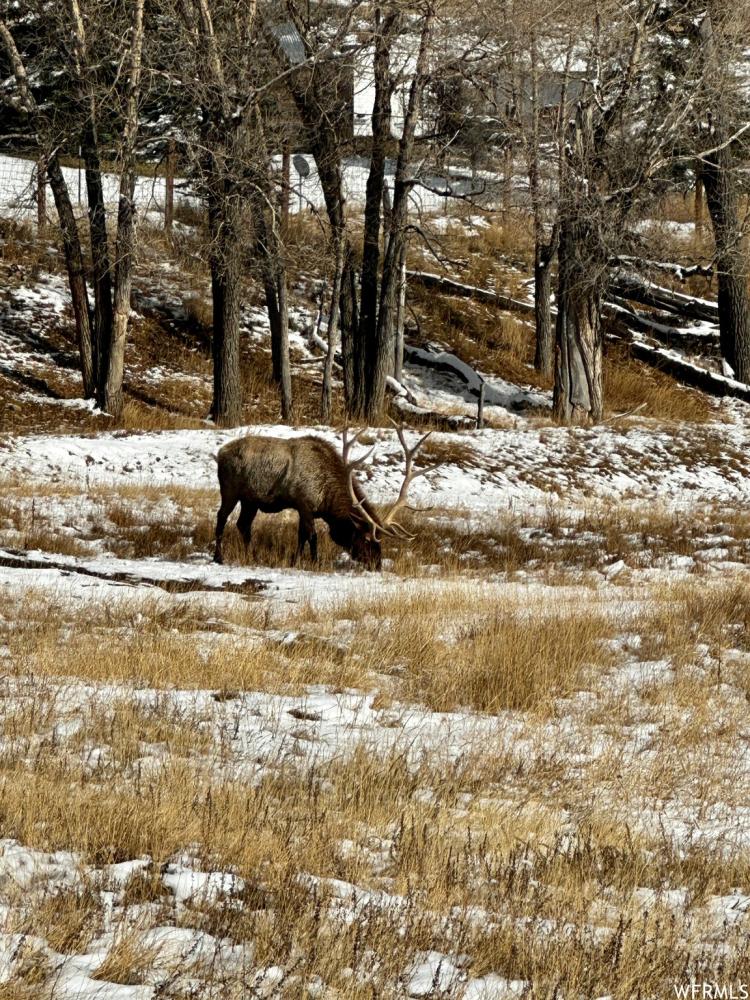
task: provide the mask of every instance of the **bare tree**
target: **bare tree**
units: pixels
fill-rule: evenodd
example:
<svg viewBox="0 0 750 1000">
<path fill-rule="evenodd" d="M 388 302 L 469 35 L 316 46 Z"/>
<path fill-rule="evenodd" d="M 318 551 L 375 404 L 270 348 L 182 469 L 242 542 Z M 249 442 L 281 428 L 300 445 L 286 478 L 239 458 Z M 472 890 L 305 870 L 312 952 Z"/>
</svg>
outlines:
<svg viewBox="0 0 750 1000">
<path fill-rule="evenodd" d="M 316 164 L 331 228 L 331 242 L 341 256 L 342 270 L 339 312 L 342 337 L 346 413 L 373 422 L 381 416 L 384 405 L 386 377 L 394 372 L 398 303 L 406 244 L 409 197 L 417 178 L 411 174 L 416 132 L 424 90 L 430 77 L 429 55 L 436 4 L 430 0 L 408 7 L 392 0 L 373 5 L 369 30 L 360 33 L 360 56 L 371 52 L 374 95 L 369 139 L 369 166 L 365 200 L 360 271 L 357 275 L 355 241 L 346 224 L 343 171 L 346 142 L 337 96 L 337 79 L 342 70 L 343 58 L 340 48 L 353 12 L 350 8 L 333 33 L 322 4 L 320 20 L 304 19 L 296 5 L 289 0 L 286 10 L 306 56 L 287 76 L 287 83 L 302 121 Z M 382 253 L 383 207 L 389 150 L 396 149 L 393 204 Z M 405 37 L 412 40 L 417 51 L 416 65 L 397 71 L 393 59 L 394 44 Z M 395 139 L 392 118 L 392 101 L 399 85 L 408 89 L 400 135 Z M 280 44 L 276 44 L 279 57 L 287 64 L 292 60 Z"/>
<path fill-rule="evenodd" d="M 101 408 L 116 418 L 121 417 L 125 343 L 129 318 L 131 277 L 135 244 L 135 225 L 133 199 L 144 27 L 144 0 L 135 0 L 131 10 L 132 21 L 125 27 L 111 9 L 95 5 L 83 11 L 79 0 L 68 0 L 58 9 L 42 5 L 36 13 L 49 34 L 49 49 L 56 60 L 59 75 L 72 83 L 72 103 L 42 107 L 33 94 L 26 67 L 7 21 L 0 22 L 0 37 L 12 67 L 20 102 L 33 124 L 36 142 L 46 155 L 48 175 L 57 210 L 77 330 L 85 396 L 95 396 Z M 94 299 L 94 310 L 90 309 L 82 240 L 60 162 L 61 150 L 80 145 L 85 158 Z M 108 159 L 119 159 L 121 181 L 116 233 L 115 297 L 113 301 L 109 246 L 101 170 L 102 150 L 98 122 L 105 113 L 110 131 L 122 137 L 107 146 Z M 126 70 L 112 78 L 99 79 L 97 67 L 118 64 Z M 96 32 L 96 44 L 92 46 L 88 30 Z M 69 36 L 70 48 L 63 42 Z"/>
<path fill-rule="evenodd" d="M 609 275 L 609 262 L 622 246 L 629 217 L 653 194 L 653 180 L 668 164 L 677 137 L 684 131 L 687 112 L 681 78 L 672 77 L 668 84 L 658 74 L 658 54 L 664 42 L 661 4 L 654 0 L 634 0 L 628 3 L 576 5 L 576 18 L 588 26 L 584 38 L 588 65 L 587 80 L 566 138 L 566 160 L 560 192 L 559 222 L 560 226 L 554 400 L 554 415 L 563 423 L 596 423 L 603 417 L 603 340 L 601 300 Z"/>
<path fill-rule="evenodd" d="M 744 40 L 749 20 L 747 11 L 738 10 L 715 0 L 708 0 L 698 32 L 706 102 L 706 125 L 701 138 L 707 149 L 700 154 L 700 182 L 704 188 L 715 240 L 715 262 L 718 280 L 719 325 L 722 354 L 740 381 L 750 383 L 750 296 L 748 292 L 748 268 L 743 220 L 740 216 L 740 169 L 745 165 L 738 162 L 737 153 L 743 130 L 739 123 L 742 117 L 744 83 L 738 73 L 739 62 L 744 58 Z"/>
<path fill-rule="evenodd" d="M 233 426 L 242 420 L 241 315 L 248 248 L 255 249 L 269 317 L 274 378 L 279 383 L 282 419 L 291 419 L 292 389 L 289 360 L 287 282 L 282 233 L 282 208 L 275 193 L 264 100 L 273 90 L 277 69 L 269 59 L 263 23 L 255 3 L 239 7 L 229 0 L 180 0 L 174 7 L 175 39 L 165 39 L 173 48 L 168 55 L 163 46 L 160 53 L 199 113 L 186 121 L 194 137 L 187 150 L 195 183 L 208 202 L 209 232 L 208 258 L 211 275 L 213 325 L 213 395 L 211 416 L 218 425 Z"/>
<path fill-rule="evenodd" d="M 83 383 L 83 390 L 85 398 L 93 398 L 96 391 L 95 367 L 92 346 L 91 318 L 89 309 L 84 258 L 78 228 L 69 194 L 60 163 L 58 150 L 53 145 L 46 118 L 32 93 L 25 66 L 7 22 L 3 19 L 0 23 L 0 39 L 11 66 L 18 92 L 17 109 L 25 114 L 31 121 L 35 140 L 39 147 L 46 152 L 47 172 L 58 215 L 77 334 Z"/>
<path fill-rule="evenodd" d="M 547 224 L 549 208 L 542 189 L 542 176 L 545 160 L 542 150 L 543 139 L 541 123 L 543 109 L 540 93 L 540 71 L 542 67 L 536 30 L 532 25 L 529 47 L 530 67 L 530 132 L 528 146 L 529 187 L 534 229 L 534 287 L 536 344 L 535 349 L 535 369 L 550 377 L 554 372 L 555 338 L 551 312 L 552 266 L 558 250 L 560 231 L 556 211 L 557 205 L 553 207 L 554 216 L 550 229 Z M 572 39 L 568 36 L 553 135 L 544 135 L 547 142 L 554 141 L 558 151 L 556 177 L 558 192 L 562 188 L 565 168 L 564 131 L 569 112 L 568 101 L 568 89 L 573 47 Z"/>
<path fill-rule="evenodd" d="M 135 248 L 135 213 L 134 198 L 136 177 L 135 160 L 142 60 L 144 0 L 134 0 L 132 7 L 133 18 L 128 52 L 124 119 L 124 134 L 121 157 L 119 197 L 114 259 L 115 266 L 113 323 L 111 340 L 103 339 L 100 346 L 100 404 L 105 411 L 119 418 L 123 408 L 122 388 L 123 384 L 125 349 L 129 321 L 132 278 Z"/>
<path fill-rule="evenodd" d="M 379 310 L 375 337 L 368 353 L 368 373 L 365 417 L 374 422 L 382 412 L 385 394 L 386 377 L 394 372 L 396 340 L 396 330 L 401 282 L 406 250 L 409 195 L 416 181 L 412 162 L 417 122 L 421 107 L 421 99 L 429 77 L 429 57 L 435 11 L 432 3 L 427 3 L 421 12 L 417 59 L 409 87 L 402 132 L 399 142 L 394 181 L 394 191 L 388 236 L 382 267 Z"/>
</svg>

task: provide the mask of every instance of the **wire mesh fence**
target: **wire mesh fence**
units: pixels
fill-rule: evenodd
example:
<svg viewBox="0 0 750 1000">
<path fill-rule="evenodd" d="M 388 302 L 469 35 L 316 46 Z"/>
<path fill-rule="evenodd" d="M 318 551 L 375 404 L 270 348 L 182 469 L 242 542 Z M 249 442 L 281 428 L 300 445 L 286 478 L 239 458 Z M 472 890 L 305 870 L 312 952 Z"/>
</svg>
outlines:
<svg viewBox="0 0 750 1000">
<path fill-rule="evenodd" d="M 41 203 L 46 211 L 52 197 L 48 195 L 48 183 L 40 191 L 39 176 L 44 174 L 44 166 L 34 159 L 3 153 L 0 157 L 0 211 L 3 215 L 22 218 L 29 218 L 38 214 Z M 166 180 L 163 176 L 141 175 L 136 180 L 135 200 L 141 215 L 152 212 L 164 213 Z M 84 167 L 82 163 L 62 167 L 70 199 L 75 210 L 81 214 L 88 210 L 88 201 Z M 103 172 L 102 179 L 105 205 L 116 206 L 119 195 L 119 176 L 113 173 Z"/>
<path fill-rule="evenodd" d="M 491 209 L 499 207 L 502 179 L 488 171 L 468 172 L 463 168 L 447 166 L 443 172 L 421 175 L 410 189 L 410 209 L 417 215 L 447 213 L 452 205 L 462 201 Z M 44 175 L 43 165 L 30 157 L 0 153 L 0 215 L 28 220 L 36 218 L 41 225 L 54 217 L 54 203 L 46 185 L 40 189 L 39 178 Z M 294 158 L 295 169 L 291 170 L 289 212 L 324 211 L 325 202 L 314 159 L 311 155 L 297 154 Z M 144 173 L 137 178 L 135 196 L 139 217 L 155 225 L 164 224 L 165 216 L 171 222 L 167 177 Z M 345 197 L 350 207 L 364 205 L 369 169 L 368 158 L 351 156 L 343 161 L 343 176 Z M 87 190 L 84 165 L 79 163 L 62 167 L 71 201 L 77 215 L 84 215 L 88 208 Z M 186 179 L 175 178 L 173 184 L 175 206 L 183 203 L 199 208 L 202 202 Z M 102 177 L 105 204 L 112 209 L 116 207 L 119 195 L 119 176 L 115 173 L 103 172 Z M 385 186 L 393 191 L 395 164 L 389 160 L 386 166 Z M 281 155 L 273 158 L 273 168 L 281 182 Z"/>
<path fill-rule="evenodd" d="M 0 207 L 5 215 L 28 216 L 37 212 L 38 185 L 38 164 L 32 159 L 0 155 Z"/>
</svg>

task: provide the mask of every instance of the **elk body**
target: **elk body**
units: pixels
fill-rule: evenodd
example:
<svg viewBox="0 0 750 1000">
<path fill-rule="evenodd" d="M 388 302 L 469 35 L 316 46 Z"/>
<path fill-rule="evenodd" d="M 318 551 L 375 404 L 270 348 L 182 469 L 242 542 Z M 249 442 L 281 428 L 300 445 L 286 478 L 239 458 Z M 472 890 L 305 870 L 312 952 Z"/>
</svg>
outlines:
<svg viewBox="0 0 750 1000">
<path fill-rule="evenodd" d="M 353 559 L 375 569 L 381 568 L 381 537 L 412 537 L 393 519 L 397 510 L 405 505 L 407 489 L 412 478 L 429 470 L 412 471 L 412 460 L 427 435 L 409 450 L 399 427 L 399 436 L 406 455 L 406 474 L 398 499 L 386 516 L 381 517 L 367 499 L 354 474 L 371 452 L 351 461 L 349 454 L 360 435 L 349 438 L 344 430 L 342 455 L 324 439 L 313 436 L 286 439 L 262 436 L 250 436 L 232 441 L 220 449 L 217 460 L 221 500 L 216 526 L 215 561 L 222 563 L 222 538 L 227 520 L 239 502 L 241 509 L 237 525 L 247 550 L 250 546 L 253 520 L 258 512 L 273 513 L 292 508 L 299 513 L 299 529 L 295 561 L 302 557 L 306 543 L 313 561 L 317 560 L 316 518 L 324 519 L 334 542 L 349 551 Z"/>
</svg>

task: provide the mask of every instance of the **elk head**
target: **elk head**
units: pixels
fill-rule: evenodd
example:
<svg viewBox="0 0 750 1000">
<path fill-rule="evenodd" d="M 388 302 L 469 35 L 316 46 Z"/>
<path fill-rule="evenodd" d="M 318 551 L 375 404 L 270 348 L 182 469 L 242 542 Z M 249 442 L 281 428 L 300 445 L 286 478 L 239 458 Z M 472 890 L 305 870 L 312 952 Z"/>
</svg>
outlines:
<svg viewBox="0 0 750 1000">
<path fill-rule="evenodd" d="M 407 503 L 408 490 L 413 480 L 437 467 L 440 462 L 415 471 L 413 465 L 414 459 L 431 432 L 420 438 L 412 448 L 407 447 L 403 427 L 394 423 L 405 457 L 405 469 L 404 478 L 397 499 L 382 517 L 367 500 L 361 488 L 354 478 L 354 473 L 372 453 L 374 447 L 356 460 L 349 460 L 350 451 L 361 435 L 361 430 L 349 440 L 347 428 L 344 429 L 342 457 L 346 468 L 348 486 L 352 507 L 350 518 L 355 527 L 350 550 L 354 559 L 379 569 L 382 563 L 381 542 L 384 537 L 389 537 L 409 540 L 416 537 L 395 520 L 397 512 L 402 509 L 411 509 Z"/>
</svg>

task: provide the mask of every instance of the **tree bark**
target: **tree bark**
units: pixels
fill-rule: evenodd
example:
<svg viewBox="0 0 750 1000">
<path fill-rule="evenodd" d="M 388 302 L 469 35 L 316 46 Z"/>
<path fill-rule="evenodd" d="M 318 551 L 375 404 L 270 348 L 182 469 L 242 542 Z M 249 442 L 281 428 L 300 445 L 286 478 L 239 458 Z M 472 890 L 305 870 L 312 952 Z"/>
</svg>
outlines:
<svg viewBox="0 0 750 1000">
<path fill-rule="evenodd" d="M 556 420 L 566 424 L 587 424 L 599 422 L 603 415 L 601 300 L 597 283 L 590 278 L 589 269 L 590 263 L 582 251 L 591 245 L 586 223 L 580 220 L 565 220 L 561 225 L 559 252 L 558 309 L 556 332 L 555 376 L 553 410 Z"/>
<path fill-rule="evenodd" d="M 269 274 L 264 280 L 265 296 L 271 334 L 273 369 L 273 377 L 279 388 L 282 420 L 289 423 L 292 413 L 292 393 L 288 330 L 288 300 L 285 269 L 278 268 L 273 275 Z"/>
<path fill-rule="evenodd" d="M 709 133 L 712 151 L 701 158 L 701 174 L 714 235 L 716 271 L 718 279 L 718 298 L 720 338 L 723 357 L 732 368 L 738 381 L 750 383 L 750 299 L 743 229 L 739 214 L 738 176 L 730 130 L 726 124 L 727 80 L 726 70 L 715 32 L 728 10 L 716 0 L 710 0 L 700 31 L 705 71 L 708 75 L 711 129 Z"/>
<path fill-rule="evenodd" d="M 136 178 L 135 169 L 135 145 L 138 127 L 138 105 L 142 60 L 144 0 L 135 0 L 130 45 L 122 160 L 118 206 L 117 232 L 115 241 L 113 315 L 112 333 L 110 341 L 103 340 L 100 358 L 100 406 L 119 421 L 123 410 L 123 385 L 125 352 L 131 304 L 130 303 L 136 239 L 134 194 Z"/>
<path fill-rule="evenodd" d="M 235 199 L 226 191 L 209 196 L 209 222 L 211 241 L 210 267 L 211 273 L 213 323 L 212 349 L 213 357 L 213 398 L 210 416 L 218 426 L 235 426 L 241 422 L 242 398 L 240 367 L 240 315 L 241 311 L 240 274 L 241 245 L 239 227 L 239 208 Z"/>
<path fill-rule="evenodd" d="M 53 154 L 48 161 L 47 171 L 58 216 L 75 321 L 81 364 L 84 398 L 94 398 L 96 394 L 96 380 L 92 348 L 91 317 L 88 298 L 84 261 L 78 228 L 69 194 L 57 154 Z"/>
<path fill-rule="evenodd" d="M 256 237 L 256 243 L 261 262 L 271 337 L 273 379 L 279 387 L 282 419 L 289 423 L 292 415 L 292 394 L 291 371 L 289 351 L 287 273 L 281 234 L 283 230 L 283 209 L 279 201 L 275 199 L 270 176 L 271 165 L 263 122 L 260 113 L 256 110 L 252 131 L 252 144 L 258 162 L 253 170 L 254 181 L 250 202 Z"/>
<path fill-rule="evenodd" d="M 321 399 L 321 418 L 324 423 L 330 423 L 332 410 L 332 377 L 335 354 L 338 340 L 338 325 L 342 278 L 344 266 L 344 247 L 342 242 L 335 247 L 335 263 L 328 324 L 328 341 L 326 357 L 324 366 Z"/>
<path fill-rule="evenodd" d="M 399 142 L 394 181 L 394 189 L 390 228 L 382 269 L 377 328 L 372 354 L 368 358 L 368 372 L 365 418 L 373 424 L 381 415 L 385 399 L 386 380 L 394 368 L 396 316 L 398 307 L 401 272 L 406 253 L 409 194 L 414 182 L 409 173 L 420 103 L 427 80 L 427 64 L 434 12 L 433 7 L 428 7 L 423 17 L 418 55 L 410 87 L 402 134 Z"/>
<path fill-rule="evenodd" d="M 93 362 L 91 320 L 86 283 L 84 262 L 79 233 L 68 190 L 59 161 L 58 153 L 54 152 L 49 158 L 47 171 L 59 219 L 78 340 L 85 398 L 93 398 L 96 390 L 96 374 Z M 6 22 L 0 18 L 0 41 L 8 56 L 19 93 L 22 108 L 34 120 L 40 111 L 31 90 L 25 66 Z"/>
<path fill-rule="evenodd" d="M 396 320 L 394 366 L 394 377 L 399 383 L 402 379 L 404 355 L 404 330 L 405 322 L 407 281 L 406 270 L 406 255 L 404 247 L 401 255 L 399 269 L 399 282 Z"/>
<path fill-rule="evenodd" d="M 697 160 L 695 176 L 694 201 L 694 225 L 695 233 L 699 234 L 703 232 L 704 225 L 704 189 L 701 163 Z"/>
<path fill-rule="evenodd" d="M 104 337 L 102 341 L 101 362 L 100 407 L 118 420 L 123 416 L 123 387 L 125 351 L 129 322 L 132 275 L 135 248 L 135 211 L 134 200 L 135 176 L 132 169 L 127 169 L 121 178 L 118 212 L 117 234 L 115 244 L 115 271 L 113 317 L 110 338 Z"/>
<path fill-rule="evenodd" d="M 750 297 L 748 293 L 748 270 L 743 243 L 742 226 L 739 216 L 737 182 L 731 149 L 726 147 L 704 160 L 702 172 L 707 204 L 712 223 L 715 243 L 715 258 L 718 289 L 717 295 L 719 315 L 720 342 L 723 357 L 733 369 L 738 380 L 746 383 L 750 382 Z"/>
<path fill-rule="evenodd" d="M 559 230 L 556 224 L 550 242 L 543 245 L 537 237 L 535 249 L 535 268 L 534 272 L 535 290 L 535 325 L 536 329 L 535 368 L 545 376 L 552 376 L 554 369 L 555 335 L 551 317 L 551 300 L 552 262 L 557 251 Z"/>
<path fill-rule="evenodd" d="M 100 163 L 93 124 L 89 122 L 84 132 L 83 149 L 87 194 L 92 266 L 92 284 L 94 300 L 92 347 L 97 386 L 101 386 L 106 378 L 104 367 L 108 346 L 112 341 L 114 316 L 113 312 L 112 283 L 106 216 Z"/>
<path fill-rule="evenodd" d="M 343 266 L 339 310 L 343 363 L 345 408 L 349 414 L 353 405 L 355 374 L 353 341 L 359 325 L 359 310 L 354 252 L 346 228 L 342 159 L 342 142 L 326 96 L 332 92 L 325 62 L 313 63 L 311 70 L 287 75 L 286 82 L 302 123 L 307 131 L 310 150 L 315 162 L 331 230 L 331 238 L 334 245 L 343 244 Z M 295 17 L 296 5 L 286 8 L 304 39 L 305 27 L 299 17 Z M 286 57 L 281 53 L 282 64 L 287 64 Z M 278 49 L 278 42 L 274 37 L 272 41 Z"/>
<path fill-rule="evenodd" d="M 40 235 L 44 232 L 47 223 L 46 200 L 47 172 L 46 157 L 41 153 L 37 159 L 36 170 L 36 192 L 37 214 L 37 230 Z"/>
<path fill-rule="evenodd" d="M 359 324 L 353 346 L 354 384 L 351 410 L 354 417 L 364 416 L 368 410 L 368 376 L 372 377 L 372 366 L 378 363 L 377 353 L 381 212 L 384 192 L 386 153 L 391 130 L 391 102 L 394 86 L 390 71 L 390 52 L 393 30 L 397 23 L 396 14 L 382 22 L 380 11 L 376 9 L 376 39 L 374 57 L 374 102 L 372 114 L 372 132 L 370 166 L 366 187 Z"/>
</svg>

